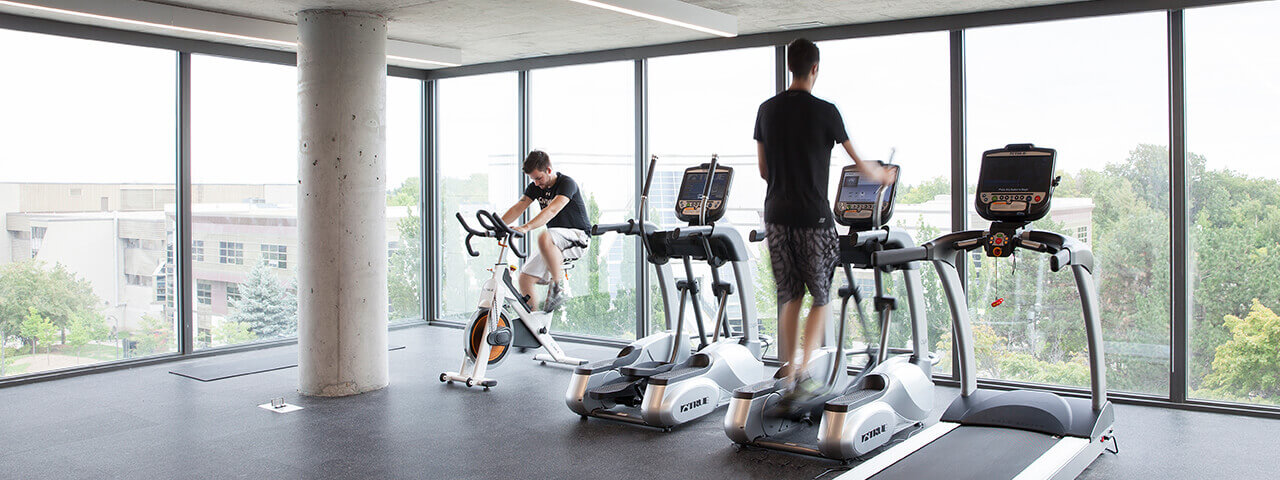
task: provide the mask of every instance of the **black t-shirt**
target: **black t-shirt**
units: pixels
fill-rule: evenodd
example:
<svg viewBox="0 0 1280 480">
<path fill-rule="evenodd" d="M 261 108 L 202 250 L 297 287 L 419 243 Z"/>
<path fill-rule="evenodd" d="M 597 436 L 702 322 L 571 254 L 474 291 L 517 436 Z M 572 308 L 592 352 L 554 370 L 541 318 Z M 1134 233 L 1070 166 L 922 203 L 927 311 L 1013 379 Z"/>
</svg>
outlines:
<svg viewBox="0 0 1280 480">
<path fill-rule="evenodd" d="M 544 190 L 531 181 L 524 191 L 524 195 L 538 202 L 541 208 L 545 209 L 556 196 L 563 195 L 569 198 L 569 203 L 554 217 L 547 223 L 547 227 L 572 228 L 590 232 L 591 225 L 587 215 L 586 207 L 577 184 L 571 177 L 557 172 L 557 179 L 550 189 Z"/>
<path fill-rule="evenodd" d="M 753 138 L 763 144 L 768 181 L 764 210 L 764 220 L 769 223 L 811 228 L 834 227 L 834 220 L 827 195 L 831 153 L 833 146 L 849 139 L 840 114 L 835 106 L 804 91 L 787 90 L 762 103 L 758 111 Z"/>
</svg>

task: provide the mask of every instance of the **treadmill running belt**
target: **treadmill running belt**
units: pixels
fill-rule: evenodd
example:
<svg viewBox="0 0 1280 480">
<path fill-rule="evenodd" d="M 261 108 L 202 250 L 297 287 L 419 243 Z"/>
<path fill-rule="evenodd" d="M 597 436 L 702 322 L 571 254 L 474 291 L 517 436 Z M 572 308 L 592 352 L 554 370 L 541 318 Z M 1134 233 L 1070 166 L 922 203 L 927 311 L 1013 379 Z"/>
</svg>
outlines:
<svg viewBox="0 0 1280 480">
<path fill-rule="evenodd" d="M 1059 438 L 1034 432 L 1002 428 L 967 426 L 960 426 L 870 478 L 877 479 L 925 479 L 932 478 L 954 480 L 989 480 L 1012 479 L 1058 442 Z"/>
</svg>

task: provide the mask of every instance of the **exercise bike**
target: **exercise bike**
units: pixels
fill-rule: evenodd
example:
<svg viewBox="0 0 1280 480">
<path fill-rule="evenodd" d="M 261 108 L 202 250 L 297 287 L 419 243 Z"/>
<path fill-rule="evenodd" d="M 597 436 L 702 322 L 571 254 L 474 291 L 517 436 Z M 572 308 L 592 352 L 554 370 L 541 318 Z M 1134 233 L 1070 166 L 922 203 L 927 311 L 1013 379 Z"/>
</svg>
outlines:
<svg viewBox="0 0 1280 480">
<path fill-rule="evenodd" d="M 511 275 L 517 268 L 506 261 L 508 249 L 519 258 L 526 258 L 528 254 L 517 246 L 517 241 L 525 235 L 512 229 L 497 215 L 480 209 L 475 215 L 482 229 L 475 229 L 457 212 L 456 217 L 467 233 L 464 243 L 469 254 L 474 257 L 481 255 L 472 247 L 471 240 L 475 237 L 494 238 L 499 246 L 498 259 L 491 269 L 492 277 L 483 284 L 477 309 L 467 324 L 463 337 L 464 357 L 462 367 L 456 372 L 442 372 L 438 378 L 444 383 L 463 382 L 467 387 L 482 386 L 486 390 L 497 385 L 497 380 L 486 377 L 487 369 L 498 365 L 509 355 L 513 348 L 523 351 L 533 348 L 544 348 L 546 352 L 535 355 L 533 359 L 545 364 L 549 362 L 576 366 L 586 364 L 586 360 L 568 356 L 551 335 L 550 328 L 554 312 L 533 311 L 528 304 L 528 297 L 519 293 L 512 281 Z M 565 266 L 570 268 L 572 259 L 565 258 Z"/>
<path fill-rule="evenodd" d="M 863 182 L 860 171 L 853 165 L 843 168 L 835 205 L 836 221 L 850 230 L 839 238 L 839 262 L 847 285 L 839 290 L 841 305 L 836 336 L 830 333 L 831 321 L 822 348 L 813 354 L 806 368 L 809 377 L 824 382 L 817 396 L 782 413 L 776 408 L 787 386 L 787 379 L 778 377 L 736 390 L 724 423 L 725 432 L 735 443 L 845 461 L 863 456 L 885 444 L 895 433 L 924 421 L 933 406 L 934 395 L 930 369 L 935 358 L 927 349 L 927 324 L 918 261 L 873 265 L 871 259 L 875 253 L 915 247 L 912 237 L 903 230 L 882 226 L 892 215 L 894 186 Z M 860 306 L 862 298 L 853 275 L 853 268 L 872 269 L 875 287 L 874 308 L 879 314 L 879 345 L 866 345 L 863 352 L 870 358 L 855 376 L 847 375 L 846 316 L 850 299 L 866 333 L 868 322 Z M 900 353 L 888 348 L 892 314 L 897 307 L 897 300 L 884 294 L 884 274 L 900 270 L 905 280 L 913 348 Z M 752 241 L 758 241 L 764 237 L 753 231 Z M 896 171 L 897 165 L 884 165 Z"/>
</svg>

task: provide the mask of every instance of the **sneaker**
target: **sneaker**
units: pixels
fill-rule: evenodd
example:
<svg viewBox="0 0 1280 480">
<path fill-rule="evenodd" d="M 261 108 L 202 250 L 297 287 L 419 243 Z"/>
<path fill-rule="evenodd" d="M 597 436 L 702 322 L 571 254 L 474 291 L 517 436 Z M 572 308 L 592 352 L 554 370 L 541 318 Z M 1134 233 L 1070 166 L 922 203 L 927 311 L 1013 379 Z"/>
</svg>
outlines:
<svg viewBox="0 0 1280 480">
<path fill-rule="evenodd" d="M 768 416 L 783 418 L 799 419 L 804 416 L 806 406 L 819 395 L 822 385 L 815 380 L 806 377 L 799 380 L 793 387 L 783 394 L 780 400 L 767 412 Z"/>
<path fill-rule="evenodd" d="M 557 282 L 551 284 L 548 290 L 548 294 L 544 304 L 544 312 L 553 312 L 562 306 L 567 301 L 567 297 L 562 282 Z"/>
</svg>

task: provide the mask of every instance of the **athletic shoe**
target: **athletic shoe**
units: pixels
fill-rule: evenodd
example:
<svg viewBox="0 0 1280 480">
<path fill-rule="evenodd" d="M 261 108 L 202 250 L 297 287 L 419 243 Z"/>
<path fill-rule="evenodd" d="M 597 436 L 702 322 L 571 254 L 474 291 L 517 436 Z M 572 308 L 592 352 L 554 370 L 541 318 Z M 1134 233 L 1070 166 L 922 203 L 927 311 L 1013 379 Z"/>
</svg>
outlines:
<svg viewBox="0 0 1280 480">
<path fill-rule="evenodd" d="M 544 303 L 544 312 L 552 312 L 561 307 L 567 301 L 567 297 L 562 282 L 555 282 L 550 285 L 547 297 Z"/>
</svg>

